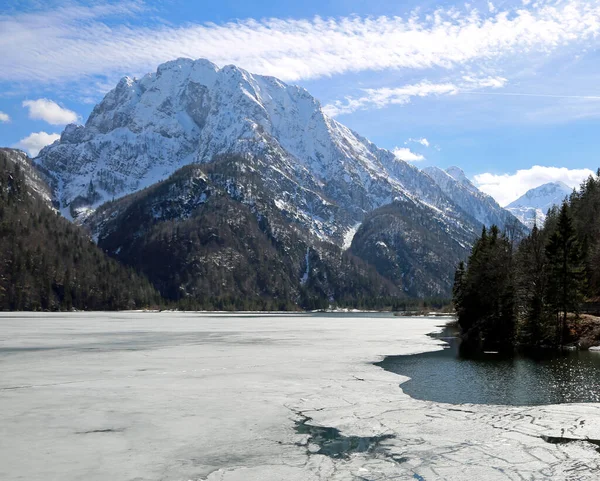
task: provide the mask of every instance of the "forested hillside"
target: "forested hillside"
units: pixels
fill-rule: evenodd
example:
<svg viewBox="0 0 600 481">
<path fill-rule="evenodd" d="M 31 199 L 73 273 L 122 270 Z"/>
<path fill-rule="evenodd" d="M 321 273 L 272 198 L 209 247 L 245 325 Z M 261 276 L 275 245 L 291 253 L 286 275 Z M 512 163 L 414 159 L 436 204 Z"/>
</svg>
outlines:
<svg viewBox="0 0 600 481">
<path fill-rule="evenodd" d="M 417 203 L 411 200 L 397 201 L 369 213 L 354 237 L 351 248 L 352 253 L 374 266 L 381 275 L 390 280 L 403 292 L 412 298 L 440 297 L 450 298 L 454 271 L 457 261 L 467 258 L 469 247 L 474 242 L 475 234 L 471 236 L 461 227 L 447 224 Z M 474 219 L 471 225 L 476 225 Z"/>
<path fill-rule="evenodd" d="M 132 269 L 123 267 L 103 253 L 89 238 L 81 228 L 60 217 L 29 184 L 22 167 L 9 150 L 0 150 L 0 310 L 54 310 L 75 308 L 92 310 L 123 309 L 145 307 L 159 302 L 160 296 L 147 280 L 134 273 Z"/>
<path fill-rule="evenodd" d="M 488 231 L 484 229 L 474 246 L 467 264 L 461 263 L 455 275 L 454 298 L 460 326 L 466 339 L 489 345 L 508 346 L 516 344 L 532 346 L 562 346 L 574 339 L 568 323 L 571 314 L 578 315 L 585 304 L 597 302 L 600 297 L 600 169 L 597 176 L 588 178 L 582 185 L 560 208 L 556 207 L 549 211 L 543 228 L 534 227 L 530 235 L 517 245 L 495 227 Z"/>
<path fill-rule="evenodd" d="M 100 207 L 85 223 L 98 238 L 98 245 L 116 259 L 146 275 L 165 298 L 185 308 L 219 309 L 308 309 L 325 308 L 331 305 L 358 307 L 387 307 L 392 299 L 404 296 L 395 286 L 362 260 L 330 243 L 321 241 L 278 209 L 269 188 L 255 171 L 248 167 L 248 159 L 239 155 L 225 155 L 206 165 L 190 165 L 182 168 L 166 180 L 141 191 Z"/>
</svg>

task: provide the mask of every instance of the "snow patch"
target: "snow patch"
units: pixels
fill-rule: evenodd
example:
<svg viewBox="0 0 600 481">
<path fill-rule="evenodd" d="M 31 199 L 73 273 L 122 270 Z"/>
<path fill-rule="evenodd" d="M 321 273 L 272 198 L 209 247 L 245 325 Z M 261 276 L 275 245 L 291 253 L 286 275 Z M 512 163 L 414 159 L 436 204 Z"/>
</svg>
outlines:
<svg viewBox="0 0 600 481">
<path fill-rule="evenodd" d="M 343 237 L 343 242 L 342 247 L 345 251 L 351 247 L 352 241 L 358 230 L 361 224 L 362 223 L 358 222 L 347 230 Z"/>
<path fill-rule="evenodd" d="M 305 257 L 306 269 L 300 281 L 300 285 L 305 285 L 307 282 L 309 277 L 310 269 L 309 248 L 310 247 L 307 247 Z"/>
</svg>

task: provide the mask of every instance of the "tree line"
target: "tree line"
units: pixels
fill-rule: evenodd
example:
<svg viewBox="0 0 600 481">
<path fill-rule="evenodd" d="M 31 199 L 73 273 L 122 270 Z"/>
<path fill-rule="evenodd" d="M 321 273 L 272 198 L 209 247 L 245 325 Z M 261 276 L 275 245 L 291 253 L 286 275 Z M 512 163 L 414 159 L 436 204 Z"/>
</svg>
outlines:
<svg viewBox="0 0 600 481">
<path fill-rule="evenodd" d="M 110 258 L 95 245 L 82 229 L 61 217 L 54 211 L 30 188 L 20 165 L 10 160 L 6 153 L 0 151 L 0 310 L 107 310 L 140 308 L 155 305 L 161 301 L 160 296 L 148 280 Z"/>
<path fill-rule="evenodd" d="M 571 340 L 570 314 L 578 315 L 585 301 L 597 301 L 600 297 L 600 168 L 595 176 L 591 176 L 559 206 L 550 209 L 544 227 L 535 226 L 526 238 L 517 241 L 494 226 L 489 229 L 483 228 L 481 236 L 476 240 L 467 263 L 460 263 L 456 271 L 453 290 L 453 301 L 464 340 L 487 348 L 509 348 L 516 345 L 533 346 L 562 346 Z"/>
</svg>

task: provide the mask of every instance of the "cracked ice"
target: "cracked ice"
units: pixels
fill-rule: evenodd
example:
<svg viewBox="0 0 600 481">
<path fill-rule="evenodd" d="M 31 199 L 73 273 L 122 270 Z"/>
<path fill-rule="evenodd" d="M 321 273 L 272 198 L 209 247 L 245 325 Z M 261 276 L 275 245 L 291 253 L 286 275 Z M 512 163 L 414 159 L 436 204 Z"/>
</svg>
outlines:
<svg viewBox="0 0 600 481">
<path fill-rule="evenodd" d="M 371 364 L 387 355 L 411 354 L 440 348 L 439 342 L 424 335 L 438 329 L 440 318 L 404 318 L 378 314 L 300 315 L 157 313 L 118 313 L 24 314 L 0 313 L 0 479 L 49 480 L 245 480 L 379 480 L 398 479 L 449 480 L 596 479 L 600 468 L 598 446 L 584 439 L 597 439 L 600 431 L 600 404 L 522 407 L 444 404 L 415 400 L 404 394 L 398 385 L 405 379 Z M 325 455 L 308 433 L 295 429 L 301 420 L 330 429 L 345 439 L 378 439 L 374 449 L 357 449 L 339 458 Z"/>
</svg>

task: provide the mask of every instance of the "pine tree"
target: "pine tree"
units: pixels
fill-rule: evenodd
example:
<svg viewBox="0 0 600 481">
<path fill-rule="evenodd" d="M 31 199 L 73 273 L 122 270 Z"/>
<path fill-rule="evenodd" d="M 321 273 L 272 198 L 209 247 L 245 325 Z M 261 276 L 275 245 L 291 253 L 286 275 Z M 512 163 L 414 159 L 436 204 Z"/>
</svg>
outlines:
<svg viewBox="0 0 600 481">
<path fill-rule="evenodd" d="M 484 339 L 492 343 L 504 346 L 512 344 L 514 339 L 514 280 L 512 262 L 512 242 L 505 234 L 501 235 L 497 226 L 493 226 L 490 230 L 490 245 L 487 264 L 487 272 L 491 311 L 488 321 L 483 328 Z"/>
<path fill-rule="evenodd" d="M 565 202 L 562 206 L 558 218 L 556 228 L 549 240 L 546 250 L 549 266 L 549 278 L 547 291 L 549 304 L 556 318 L 556 341 L 559 346 L 563 345 L 568 312 L 572 311 L 578 314 L 583 295 L 584 267 L 580 248 L 569 210 L 569 205 Z"/>
<path fill-rule="evenodd" d="M 512 243 L 506 235 L 501 235 L 497 226 L 492 226 L 488 234 L 487 229 L 483 228 L 481 237 L 476 241 L 466 269 L 460 266 L 455 275 L 454 302 L 457 307 L 458 321 L 465 339 L 497 346 L 507 346 L 512 344 L 514 335 L 514 278 L 512 264 Z"/>
<path fill-rule="evenodd" d="M 453 293 L 453 301 L 454 307 L 456 312 L 459 317 L 463 314 L 464 305 L 465 285 L 464 287 L 466 273 L 465 264 L 462 260 L 458 266 L 454 276 Z"/>
<path fill-rule="evenodd" d="M 485 271 L 485 258 L 488 247 L 487 228 L 484 226 L 480 237 L 473 246 L 471 255 L 468 260 L 467 267 L 464 272 L 458 271 L 455 275 L 455 280 L 460 280 L 460 286 L 455 285 L 453 290 L 455 306 L 457 305 L 458 322 L 462 332 L 467 336 L 472 333 L 473 337 L 478 337 L 476 327 L 479 320 L 485 311 L 484 300 L 484 296 L 478 292 L 478 286 L 481 286 L 480 279 Z"/>
<path fill-rule="evenodd" d="M 545 248 L 546 244 L 544 234 L 535 224 L 533 228 L 531 234 L 521 242 L 516 257 L 516 302 L 517 318 L 520 322 L 519 331 L 519 342 L 526 345 L 536 345 L 544 343 L 546 336 L 546 313 L 545 298 L 548 277 L 547 272 L 547 261 Z"/>
</svg>

